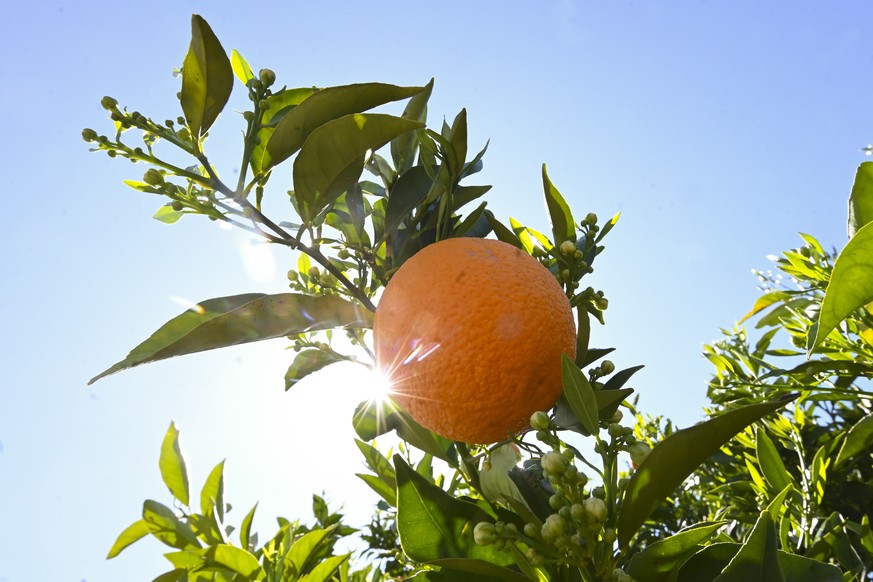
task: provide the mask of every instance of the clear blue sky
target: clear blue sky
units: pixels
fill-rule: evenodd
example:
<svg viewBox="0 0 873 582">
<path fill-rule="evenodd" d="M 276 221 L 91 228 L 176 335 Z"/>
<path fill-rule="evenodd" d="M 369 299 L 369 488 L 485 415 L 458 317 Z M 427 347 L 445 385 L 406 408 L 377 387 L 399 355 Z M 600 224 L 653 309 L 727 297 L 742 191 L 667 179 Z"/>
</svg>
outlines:
<svg viewBox="0 0 873 582">
<path fill-rule="evenodd" d="M 424 5 L 406 2 L 66 2 L 37 0 L 3 7 L 4 32 L 0 39 L 0 119 L 5 220 L 0 247 L 4 378 L 0 394 L 0 582 L 57 581 L 118 582 L 148 580 L 166 569 L 158 543 L 146 542 L 108 563 L 103 558 L 118 533 L 138 516 L 144 498 L 168 499 L 157 468 L 158 445 L 171 419 L 177 419 L 198 489 L 212 466 L 226 457 L 226 491 L 234 524 L 260 499 L 258 531 L 272 534 L 275 514 L 308 519 L 310 494 L 322 490 L 363 526 L 375 497 L 351 475 L 363 468 L 352 442 L 349 418 L 358 395 L 340 376 L 321 376 L 284 394 L 281 379 L 292 356 L 278 340 L 139 367 L 85 388 L 85 382 L 182 309 L 173 297 L 194 300 L 249 291 L 280 292 L 292 257 L 276 252 L 274 275 L 250 269 L 248 238 L 195 218 L 168 227 L 149 218 L 162 201 L 123 187 L 121 179 L 140 177 L 144 168 L 88 152 L 79 130 L 109 128 L 99 101 L 104 94 L 158 119 L 179 115 L 173 67 L 180 66 L 189 41 L 191 12 L 203 14 L 228 50 L 236 47 L 256 69 L 271 66 L 282 84 L 322 86 L 364 81 L 418 84 L 437 78 L 430 111 L 432 123 L 468 108 L 471 149 L 492 140 L 481 180 L 495 185 L 489 196 L 492 211 L 547 230 L 539 173 L 542 162 L 577 213 L 623 214 L 591 282 L 611 299 L 606 326 L 592 332 L 595 346 L 615 346 L 617 366 L 647 365 L 634 379 L 644 410 L 690 424 L 700 419 L 709 369 L 700 348 L 749 309 L 757 293 L 751 268 L 767 268 L 766 256 L 798 244 L 797 231 L 813 233 L 830 247 L 845 243 L 846 198 L 864 145 L 873 140 L 873 46 L 865 32 L 873 10 L 869 2 L 572 2 L 446 2 Z M 239 119 L 227 112 L 212 133 L 209 153 L 230 172 L 239 156 Z M 239 86 L 231 104 L 245 105 Z"/>
</svg>

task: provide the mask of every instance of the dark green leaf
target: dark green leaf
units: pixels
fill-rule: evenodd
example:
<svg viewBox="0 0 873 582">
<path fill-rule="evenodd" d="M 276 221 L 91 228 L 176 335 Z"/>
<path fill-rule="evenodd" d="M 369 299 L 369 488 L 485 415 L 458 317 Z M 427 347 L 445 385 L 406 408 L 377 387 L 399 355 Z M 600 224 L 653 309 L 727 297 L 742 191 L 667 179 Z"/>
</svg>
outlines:
<svg viewBox="0 0 873 582">
<path fill-rule="evenodd" d="M 475 504 L 451 496 L 412 469 L 399 455 L 395 455 L 394 462 L 398 487 L 398 502 L 397 525 L 403 550 L 413 560 L 423 562 L 448 558 L 476 558 L 507 567 L 514 562 L 509 554 L 496 551 L 492 546 L 478 546 L 473 539 L 473 528 L 481 521 L 493 522 L 493 518 Z"/>
<path fill-rule="evenodd" d="M 497 565 L 485 560 L 469 558 L 447 558 L 431 561 L 430 564 L 440 567 L 442 572 L 461 572 L 467 574 L 473 574 L 477 576 L 476 580 L 498 580 L 502 582 L 530 582 L 530 579 L 519 572 L 502 566 Z"/>
<path fill-rule="evenodd" d="M 576 307 L 577 317 L 577 331 L 576 354 L 575 362 L 578 367 L 582 368 L 587 357 L 590 340 L 590 319 L 587 309 L 580 307 Z"/>
<path fill-rule="evenodd" d="M 185 506 L 189 506 L 189 481 L 186 464 L 179 440 L 179 432 L 172 421 L 162 443 L 159 462 L 160 470 L 163 480 L 175 498 Z"/>
<path fill-rule="evenodd" d="M 835 463 L 835 468 L 849 459 L 862 452 L 866 451 L 868 455 L 873 451 L 873 412 L 865 416 L 850 429 L 841 447 Z"/>
<path fill-rule="evenodd" d="M 213 514 L 213 508 L 216 510 L 220 523 L 224 523 L 224 499 L 223 495 L 224 489 L 223 475 L 224 461 L 220 461 L 213 469 L 210 473 L 201 491 L 200 500 L 201 513 L 206 516 Z"/>
<path fill-rule="evenodd" d="M 233 84 L 233 74 L 232 67 L 224 50 L 214 33 L 205 20 L 200 15 L 192 15 L 192 37 L 190 46 L 182 67 L 182 85 L 180 101 L 189 129 L 193 136 L 199 137 L 206 133 L 223 109 L 231 93 Z"/>
<path fill-rule="evenodd" d="M 564 394 L 571 409 L 576 417 L 588 433 L 595 435 L 598 431 L 598 408 L 594 392 L 587 379 L 581 371 L 566 354 L 562 354 L 562 371 Z"/>
<path fill-rule="evenodd" d="M 371 328 L 373 314 L 354 304 L 335 296 L 312 296 L 288 293 L 273 295 L 255 293 L 206 300 L 165 324 L 148 339 L 132 350 L 126 358 L 90 380 L 89 385 L 103 377 L 127 368 L 180 355 L 312 331 L 335 328 Z"/>
<path fill-rule="evenodd" d="M 119 535 L 109 552 L 106 559 L 110 559 L 116 556 L 127 547 L 149 534 L 150 531 L 148 525 L 144 520 L 140 519 L 129 526 Z"/>
<path fill-rule="evenodd" d="M 262 167 L 266 170 L 280 163 L 301 149 L 307 139 L 314 130 L 330 121 L 352 114 L 363 112 L 386 103 L 410 97 L 424 91 L 423 87 L 401 87 L 378 83 L 365 83 L 326 88 L 314 94 L 303 102 L 282 118 L 266 146 Z M 416 127 L 424 127 L 417 119 L 409 122 Z M 394 137 L 402 135 L 399 133 L 386 139 L 385 143 Z"/>
<path fill-rule="evenodd" d="M 432 185 L 432 181 L 423 166 L 414 166 L 399 176 L 390 189 L 385 214 L 385 228 L 383 237 L 393 236 L 398 228 L 425 199 Z"/>
<path fill-rule="evenodd" d="M 332 351 L 327 351 L 313 348 L 300 351 L 296 356 L 285 375 L 285 391 L 289 390 L 298 382 L 308 375 L 317 371 L 331 364 L 345 360 L 339 355 Z"/>
<path fill-rule="evenodd" d="M 836 327 L 842 321 L 854 311 L 873 301 L 873 224 L 868 223 L 857 232 L 838 256 L 822 303 L 816 330 L 809 352 L 814 351 Z"/>
<path fill-rule="evenodd" d="M 363 480 L 371 489 L 384 499 L 387 504 L 392 507 L 396 506 L 397 502 L 395 489 L 391 488 L 384 480 L 375 475 L 369 474 L 356 473 L 356 476 Z"/>
<path fill-rule="evenodd" d="M 179 520 L 171 509 L 153 500 L 146 500 L 143 505 L 143 519 L 146 523 L 151 534 L 166 545 L 180 549 L 199 548 L 200 544 L 191 528 Z"/>
<path fill-rule="evenodd" d="M 542 178 L 546 202 L 552 227 L 554 246 L 559 247 L 565 240 L 575 241 L 575 225 L 571 210 L 565 199 L 551 181 L 547 173 L 546 163 L 542 165 Z"/>
<path fill-rule="evenodd" d="M 615 390 L 593 390 L 598 412 L 599 420 L 610 420 L 619 406 L 634 390 L 632 388 Z M 561 428 L 575 431 L 585 435 L 591 434 L 577 419 L 565 396 L 563 394 L 556 403 L 554 420 L 555 424 Z"/>
<path fill-rule="evenodd" d="M 442 571 L 430 570 L 420 571 L 405 580 L 412 582 L 501 582 L 501 579 L 492 577 L 446 569 Z"/>
<path fill-rule="evenodd" d="M 616 390 L 622 387 L 629 380 L 631 376 L 644 367 L 644 365 L 640 365 L 622 370 L 613 374 L 605 384 L 603 390 Z"/>
<path fill-rule="evenodd" d="M 363 167 L 364 156 L 368 150 L 376 150 L 394 137 L 421 127 L 421 123 L 383 114 L 351 114 L 327 122 L 311 132 L 295 160 L 293 170 L 294 190 L 301 218 L 305 221 L 310 220 L 358 180 Z M 302 103 L 284 118 L 283 122 L 303 107 L 308 100 Z M 274 142 L 282 123 L 281 121 L 269 144 Z M 310 99 L 323 95 L 323 91 L 314 95 Z"/>
<path fill-rule="evenodd" d="M 486 210 L 485 215 L 489 222 L 495 234 L 500 241 L 510 244 L 520 249 L 524 250 L 525 248 L 516 234 L 502 223 L 496 219 L 490 211 Z"/>
<path fill-rule="evenodd" d="M 778 539 L 775 525 L 768 511 L 763 511 L 744 544 L 718 577 L 712 582 L 749 582 L 753 581 L 768 582 L 785 582 L 785 577 L 780 564 L 778 552 Z"/>
<path fill-rule="evenodd" d="M 415 159 L 415 154 L 418 144 L 415 133 L 407 133 L 394 138 L 391 142 L 390 149 L 395 168 L 398 174 L 402 174 L 412 167 Z M 410 98 L 401 117 L 415 121 L 425 122 L 427 114 L 427 103 L 432 93 L 434 79 L 431 79 L 421 91 Z"/>
<path fill-rule="evenodd" d="M 786 581 L 791 582 L 842 582 L 844 578 L 839 568 L 835 566 L 817 561 L 803 556 L 788 553 L 782 550 L 778 551 L 779 562 Z"/>
<path fill-rule="evenodd" d="M 689 557 L 698 551 L 698 545 L 709 539 L 712 534 L 727 522 L 717 522 L 699 524 L 689 527 L 672 536 L 649 545 L 642 551 L 634 555 L 627 567 L 626 572 L 635 578 L 647 582 L 668 582 L 671 573 Z"/>
<path fill-rule="evenodd" d="M 723 570 L 738 552 L 741 547 L 740 543 L 716 543 L 704 547 L 682 564 L 675 582 L 700 582 L 714 580 Z"/>
<path fill-rule="evenodd" d="M 772 489 L 776 491 L 782 491 L 787 487 L 792 485 L 792 480 L 784 465 L 776 447 L 763 429 L 759 427 L 756 433 L 756 452 L 758 461 L 765 479 Z"/>
<path fill-rule="evenodd" d="M 851 239 L 862 227 L 873 220 L 873 162 L 862 162 L 858 168 L 850 195 L 849 202 L 848 234 Z"/>
<path fill-rule="evenodd" d="M 452 233 L 452 237 L 476 236 L 477 225 L 480 225 L 482 220 L 484 220 L 483 215 L 486 206 L 486 202 L 482 202 L 479 206 L 466 217 L 463 221 L 456 225 Z M 487 227 L 487 220 L 484 225 Z M 487 228 L 490 232 L 490 227 Z"/>
<path fill-rule="evenodd" d="M 589 349 L 583 362 L 578 367 L 583 368 L 593 363 L 612 352 L 615 351 L 615 348 L 589 348 Z"/>
<path fill-rule="evenodd" d="M 319 90 L 313 87 L 303 87 L 305 88 L 283 89 L 268 97 L 269 108 L 262 114 L 261 127 L 257 134 L 258 140 L 252 150 L 251 165 L 254 174 L 258 175 L 267 171 L 270 158 L 266 153 L 268 144 L 279 122 L 294 108 Z"/>
<path fill-rule="evenodd" d="M 475 200 L 482 196 L 491 190 L 492 186 L 488 185 L 483 185 L 479 186 L 461 186 L 454 190 L 452 201 L 453 210 L 457 211 L 466 204 Z"/>
<path fill-rule="evenodd" d="M 618 538 L 622 547 L 626 545 L 655 508 L 659 505 L 701 464 L 734 436 L 750 424 L 796 399 L 797 395 L 790 395 L 773 401 L 746 406 L 726 413 L 686 429 L 675 432 L 658 444 L 637 468 L 626 488 L 617 523 Z"/>
</svg>

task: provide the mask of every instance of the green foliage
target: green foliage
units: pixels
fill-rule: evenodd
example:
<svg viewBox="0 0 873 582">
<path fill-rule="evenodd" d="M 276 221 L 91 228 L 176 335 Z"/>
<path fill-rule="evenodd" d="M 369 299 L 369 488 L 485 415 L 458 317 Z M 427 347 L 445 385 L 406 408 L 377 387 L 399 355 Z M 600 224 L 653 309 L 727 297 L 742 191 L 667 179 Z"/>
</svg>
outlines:
<svg viewBox="0 0 873 582">
<path fill-rule="evenodd" d="M 187 464 L 173 423 L 161 447 L 159 469 L 176 508 L 147 499 L 140 518 L 121 533 L 107 555 L 112 559 L 138 540 L 151 536 L 173 550 L 165 554 L 173 568 L 155 580 L 375 581 L 384 579 L 678 582 L 689 580 L 863 580 L 873 570 L 873 472 L 871 396 L 862 383 L 873 375 L 873 317 L 865 305 L 873 298 L 870 164 L 860 166 L 850 200 L 850 242 L 837 259 L 811 236 L 776 261 L 795 286 L 762 272 L 763 294 L 740 323 L 755 319 L 758 338 L 753 346 L 745 329 L 736 327 L 704 351 L 715 369 L 706 421 L 679 431 L 668 420 L 644 418 L 628 400 L 634 389 L 626 385 L 642 365 L 620 369 L 604 358 L 614 349 L 590 347 L 592 318 L 603 325 L 609 303 L 603 292 L 583 284 L 619 215 L 602 224 L 593 212 L 578 220 L 542 165 L 544 195 L 552 238 L 512 217 L 504 225 L 479 200 L 491 186 L 461 183 L 482 169 L 487 144 L 470 159 L 466 110 L 436 130 L 427 126 L 427 107 L 435 83 L 417 87 L 367 83 L 322 88 L 277 86 L 273 70 L 255 71 L 237 50 L 228 56 L 206 21 L 194 15 L 190 48 L 182 68 L 181 117 L 159 123 L 106 97 L 101 101 L 114 125 L 114 138 L 83 130 L 94 150 L 148 165 L 141 179 L 124 182 L 135 190 L 164 198 L 154 218 L 169 225 L 190 214 L 222 221 L 289 251 L 288 294 L 253 293 L 205 300 L 165 324 L 121 360 L 90 381 L 146 362 L 284 336 L 296 352 L 285 376 L 286 388 L 340 360 L 372 366 L 369 337 L 376 297 L 404 261 L 429 244 L 451 237 L 492 235 L 535 256 L 563 286 L 578 321 L 576 359 L 562 359 L 563 394 L 551 410 L 534 413 L 530 429 L 486 448 L 448 440 L 423 428 L 391 401 L 361 403 L 352 420 L 368 471 L 357 474 L 381 498 L 366 532 L 353 529 L 318 496 L 313 496 L 314 525 L 278 518 L 278 531 L 264 543 L 251 531 L 256 504 L 235 528 L 227 523 L 223 461 L 214 466 L 199 493 L 199 514 L 193 508 Z M 242 115 L 245 125 L 237 184 L 225 184 L 205 151 L 207 134 L 228 103 L 236 75 L 252 104 Z M 275 222 L 261 211 L 265 195 L 289 201 L 291 219 Z M 334 551 L 338 540 L 353 535 L 369 545 L 358 557 Z M 400 439 L 397 451 L 383 451 L 373 440 L 393 431 Z M 187 168 L 170 161 L 162 148 L 171 147 L 192 158 Z M 406 103 L 400 116 L 381 110 L 402 100 Z M 128 146 L 129 130 L 138 134 L 143 145 Z M 624 410 L 632 412 L 635 426 L 622 425 Z M 286 162 L 291 172 L 273 171 Z"/>
</svg>

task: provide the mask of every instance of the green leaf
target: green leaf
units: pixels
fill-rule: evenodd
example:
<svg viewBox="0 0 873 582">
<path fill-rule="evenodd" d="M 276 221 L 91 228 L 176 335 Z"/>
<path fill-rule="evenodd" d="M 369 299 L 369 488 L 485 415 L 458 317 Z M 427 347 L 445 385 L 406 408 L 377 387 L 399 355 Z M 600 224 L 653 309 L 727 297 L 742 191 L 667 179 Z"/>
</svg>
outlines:
<svg viewBox="0 0 873 582">
<path fill-rule="evenodd" d="M 492 212 L 486 209 L 485 215 L 489 222 L 492 229 L 499 240 L 512 245 L 520 249 L 525 250 L 524 246 L 519 238 L 511 229 L 507 227 L 494 216 Z"/>
<path fill-rule="evenodd" d="M 390 189 L 385 214 L 384 238 L 394 236 L 397 229 L 425 199 L 432 185 L 433 181 L 427 174 L 423 166 L 415 166 L 400 175 Z"/>
<path fill-rule="evenodd" d="M 211 548 L 207 554 L 209 559 L 239 574 L 248 578 L 252 577 L 261 570 L 260 564 L 255 556 L 246 550 L 225 544 L 219 544 Z"/>
<path fill-rule="evenodd" d="M 345 360 L 341 356 L 331 351 L 326 351 L 314 348 L 303 350 L 298 353 L 285 374 L 285 391 L 289 390 L 298 382 L 308 375 L 317 371 L 331 364 Z"/>
<path fill-rule="evenodd" d="M 299 574 L 306 570 L 314 559 L 318 551 L 329 537 L 335 526 L 323 529 L 315 529 L 305 534 L 295 541 L 285 558 L 285 562 Z"/>
<path fill-rule="evenodd" d="M 252 148 L 251 165 L 254 175 L 264 174 L 267 169 L 266 165 L 269 161 L 269 156 L 266 152 L 268 144 L 279 122 L 291 111 L 306 99 L 316 93 L 319 89 L 312 87 L 282 89 L 267 97 L 269 108 L 261 114 L 261 127 L 258 131 L 256 145 Z"/>
<path fill-rule="evenodd" d="M 403 550 L 413 560 L 423 562 L 448 558 L 477 558 L 502 566 L 512 565 L 513 561 L 509 553 L 499 552 L 491 546 L 478 546 L 473 539 L 473 530 L 476 524 L 482 521 L 493 522 L 493 518 L 474 503 L 453 497 L 416 472 L 399 455 L 395 455 L 394 460 L 398 489 L 398 502 L 397 525 Z"/>
<path fill-rule="evenodd" d="M 686 429 L 677 431 L 660 442 L 637 468 L 627 485 L 617 521 L 618 540 L 624 548 L 653 511 L 700 465 L 712 454 L 716 452 L 734 436 L 750 424 L 796 399 L 798 395 L 789 395 L 777 400 L 746 406 L 726 413 Z"/>
<path fill-rule="evenodd" d="M 581 371 L 566 354 L 562 354 L 562 371 L 564 394 L 572 411 L 583 427 L 590 434 L 597 434 L 599 430 L 598 420 L 599 416 L 597 402 L 592 387 Z"/>
<path fill-rule="evenodd" d="M 308 221 L 357 181 L 363 168 L 366 151 L 378 149 L 394 137 L 422 127 L 421 123 L 383 114 L 351 114 L 330 121 L 313 130 L 302 147 L 294 162 L 293 170 L 294 188 L 298 209 L 303 220 Z M 305 101 L 286 116 L 283 121 L 304 107 Z M 270 143 L 276 139 L 278 127 Z M 314 94 L 311 99 L 325 92 Z"/>
<path fill-rule="evenodd" d="M 402 87 L 378 83 L 365 83 L 326 88 L 312 95 L 283 117 L 276 127 L 267 145 L 263 163 L 264 171 L 280 163 L 301 149 L 307 139 L 314 130 L 330 121 L 352 114 L 363 112 L 383 104 L 407 98 L 422 92 L 426 88 L 418 87 Z M 424 127 L 417 120 L 413 120 L 414 127 Z M 398 134 L 385 139 L 387 141 L 402 134 Z"/>
<path fill-rule="evenodd" d="M 475 580 L 498 580 L 502 582 L 531 582 L 528 577 L 516 571 L 481 559 L 465 558 L 447 558 L 430 561 L 430 564 L 440 567 L 442 572 L 462 572 L 466 574 L 473 574 L 477 576 Z"/>
<path fill-rule="evenodd" d="M 244 85 L 248 85 L 249 81 L 255 79 L 254 74 L 249 64 L 246 60 L 236 49 L 232 49 L 231 54 L 231 65 L 233 72 Z"/>
<path fill-rule="evenodd" d="M 819 346 L 837 325 L 854 311 L 862 307 L 873 300 L 873 224 L 868 223 L 858 231 L 841 252 L 836 260 L 821 307 L 813 341 L 809 347 L 809 353 Z"/>
<path fill-rule="evenodd" d="M 140 519 L 129 526 L 119 535 L 109 552 L 106 559 L 111 559 L 117 556 L 125 549 L 137 541 L 148 535 L 150 531 L 148 525 L 144 520 Z"/>
<path fill-rule="evenodd" d="M 344 555 L 331 556 L 321 561 L 308 573 L 300 579 L 300 582 L 326 582 L 333 579 L 334 575 L 341 566 L 349 560 L 351 554 L 342 554 Z"/>
<path fill-rule="evenodd" d="M 402 174 L 413 167 L 418 142 L 414 133 L 406 133 L 392 139 L 390 147 L 391 154 L 395 169 L 398 174 Z M 400 117 L 414 121 L 425 122 L 427 114 L 427 103 L 432 93 L 434 79 L 431 79 L 420 92 L 411 97 Z"/>
<path fill-rule="evenodd" d="M 873 413 L 869 413 L 858 422 L 849 430 L 837 456 L 835 463 L 836 467 L 858 454 L 865 451 L 869 454 L 873 448 Z"/>
<path fill-rule="evenodd" d="M 842 582 L 844 579 L 842 573 L 838 567 L 818 561 L 802 556 L 793 554 L 780 550 L 778 553 L 779 562 L 786 581 L 793 582 Z"/>
<path fill-rule="evenodd" d="M 384 480 L 377 476 L 370 474 L 356 473 L 355 475 L 365 482 L 372 490 L 385 500 L 388 505 L 392 507 L 396 506 L 397 502 L 395 489 L 389 486 Z"/>
<path fill-rule="evenodd" d="M 225 504 L 223 495 L 224 491 L 223 470 L 225 461 L 221 461 L 213 469 L 207 478 L 200 495 L 200 501 L 201 513 L 206 516 L 212 515 L 214 507 L 216 511 L 220 522 L 223 523 L 224 519 Z"/>
<path fill-rule="evenodd" d="M 492 186 L 488 185 L 480 185 L 478 186 L 460 186 L 456 188 L 453 194 L 452 201 L 453 210 L 457 211 L 458 210 L 465 205 L 479 198 L 491 190 Z"/>
<path fill-rule="evenodd" d="M 171 204 L 165 204 L 167 205 L 161 206 L 153 216 L 154 219 L 166 224 L 172 224 L 178 222 L 184 214 L 184 212 L 174 210 Z"/>
<path fill-rule="evenodd" d="M 581 306 L 576 307 L 577 317 L 577 331 L 576 354 L 575 362 L 578 367 L 582 368 L 587 355 L 590 341 L 590 334 L 591 328 L 588 310 Z"/>
<path fill-rule="evenodd" d="M 245 516 L 241 524 L 240 531 L 240 541 L 241 545 L 244 549 L 248 549 L 252 546 L 251 541 L 251 527 L 254 515 L 259 503 L 255 503 L 251 510 Z"/>
<path fill-rule="evenodd" d="M 551 181 L 547 173 L 546 164 L 542 164 L 542 177 L 546 202 L 551 222 L 554 241 L 554 246 L 558 247 L 565 241 L 569 240 L 575 242 L 575 223 L 569 206 L 564 198 Z"/>
<path fill-rule="evenodd" d="M 143 519 L 146 523 L 151 534 L 156 538 L 167 545 L 180 549 L 200 548 L 200 544 L 190 527 L 179 520 L 171 509 L 158 502 L 151 500 L 146 500 L 143 505 Z"/>
<path fill-rule="evenodd" d="M 730 561 L 738 552 L 741 547 L 740 543 L 714 543 L 703 548 L 687 560 L 681 567 L 675 582 L 698 582 L 714 580 L 720 574 Z"/>
<path fill-rule="evenodd" d="M 598 411 L 599 420 L 610 420 L 619 406 L 634 391 L 631 387 L 626 389 L 610 390 L 601 389 L 593 391 Z M 563 394 L 557 401 L 554 420 L 559 427 L 576 431 L 586 435 L 592 434 L 583 427 L 574 414 L 565 396 Z"/>
<path fill-rule="evenodd" d="M 185 506 L 189 506 L 189 482 L 186 464 L 179 440 L 179 432 L 172 421 L 162 443 L 159 462 L 160 470 L 163 480 L 174 497 Z"/>
<path fill-rule="evenodd" d="M 848 234 L 851 239 L 863 226 L 873 220 L 873 162 L 862 162 L 858 168 L 850 195 L 849 202 Z"/>
<path fill-rule="evenodd" d="M 660 540 L 647 546 L 644 550 L 634 555 L 627 567 L 627 573 L 637 579 L 647 582 L 668 582 L 671 573 L 689 557 L 698 551 L 698 546 L 710 538 L 713 533 L 727 522 L 704 523 L 691 526 L 665 539 Z"/>
<path fill-rule="evenodd" d="M 192 37 L 189 49 L 182 66 L 182 86 L 180 98 L 181 104 L 189 129 L 193 136 L 200 137 L 207 132 L 223 109 L 231 94 L 233 83 L 233 71 L 229 60 L 222 46 L 207 22 L 200 15 L 192 15 Z"/>
<path fill-rule="evenodd" d="M 778 540 L 776 528 L 769 512 L 765 510 L 760 515 L 748 538 L 738 552 L 719 576 L 715 578 L 713 582 L 749 582 L 753 581 L 770 582 L 785 582 L 785 577 L 780 564 L 778 553 Z"/>
<path fill-rule="evenodd" d="M 145 341 L 133 349 L 125 359 L 115 364 L 89 381 L 89 385 L 103 377 L 131 367 L 176 356 L 300 333 L 335 328 L 371 328 L 373 315 L 361 307 L 335 296 L 312 296 L 288 293 L 273 295 L 253 293 L 206 300 L 163 325 Z"/>
<path fill-rule="evenodd" d="M 166 572 L 153 579 L 152 582 L 188 582 L 188 570 L 184 569 L 174 569 L 174 570 Z"/>
<path fill-rule="evenodd" d="M 603 388 L 603 390 L 607 391 L 620 389 L 635 373 L 645 367 L 644 365 L 638 365 L 620 371 L 613 374 L 606 382 Z"/>
<path fill-rule="evenodd" d="M 764 478 L 773 490 L 778 491 L 782 491 L 793 483 L 791 477 L 787 471 L 776 447 L 763 429 L 759 427 L 756 433 L 756 451 L 758 462 L 761 468 Z"/>
</svg>

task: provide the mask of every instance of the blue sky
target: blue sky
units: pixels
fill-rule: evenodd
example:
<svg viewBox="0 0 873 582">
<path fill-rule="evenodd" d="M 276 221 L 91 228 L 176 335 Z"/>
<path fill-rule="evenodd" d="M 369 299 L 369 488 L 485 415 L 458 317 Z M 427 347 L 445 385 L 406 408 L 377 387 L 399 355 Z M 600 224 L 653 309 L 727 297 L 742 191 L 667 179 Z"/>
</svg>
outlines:
<svg viewBox="0 0 873 582">
<path fill-rule="evenodd" d="M 634 379 L 644 410 L 690 424 L 700 419 L 709 369 L 700 348 L 747 311 L 757 294 L 752 268 L 768 268 L 766 256 L 797 245 L 802 230 L 839 249 L 845 242 L 846 199 L 864 146 L 873 140 L 871 45 L 863 31 L 873 9 L 868 2 L 608 2 L 542 1 L 409 3 L 295 2 L 47 2 L 38 0 L 4 7 L 5 32 L 0 39 L 0 119 L 6 219 L 0 244 L 4 380 L 0 399 L 0 582 L 149 580 L 166 569 L 158 543 L 141 543 L 108 563 L 103 558 L 118 533 L 138 516 L 143 499 L 168 500 L 156 464 L 161 439 L 172 419 L 179 425 L 198 489 L 213 465 L 226 458 L 226 490 L 235 523 L 260 499 L 258 530 L 271 535 L 274 515 L 309 519 L 310 494 L 322 491 L 362 526 L 376 497 L 351 475 L 364 468 L 351 441 L 350 415 L 359 394 L 343 374 L 324 374 L 284 394 L 281 379 L 292 355 L 281 341 L 239 347 L 146 366 L 85 386 L 86 381 L 183 309 L 173 297 L 194 301 L 248 291 L 281 292 L 292 257 L 276 251 L 270 263 L 252 263 L 250 238 L 195 218 L 168 227 L 150 218 L 162 201 L 124 187 L 121 179 L 137 179 L 145 169 L 89 152 L 79 133 L 83 127 L 109 130 L 99 99 L 106 94 L 157 119 L 179 115 L 173 72 L 187 51 L 192 12 L 206 17 L 227 50 L 237 48 L 256 70 L 269 65 L 283 84 L 323 86 L 375 80 L 410 86 L 437 79 L 429 113 L 432 124 L 468 108 L 471 150 L 491 140 L 480 181 L 493 184 L 489 205 L 496 215 L 548 230 L 539 173 L 542 162 L 578 214 L 623 215 L 590 282 L 610 297 L 607 325 L 592 332 L 594 346 L 614 346 L 617 366 L 647 365 Z M 228 110 L 214 128 L 207 150 L 218 166 L 232 172 L 239 155 L 239 118 Z M 238 86 L 230 107 L 244 106 Z"/>
</svg>

